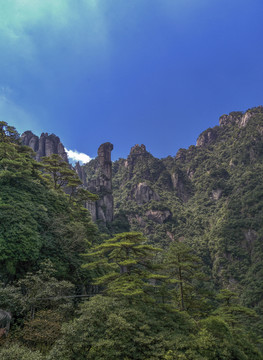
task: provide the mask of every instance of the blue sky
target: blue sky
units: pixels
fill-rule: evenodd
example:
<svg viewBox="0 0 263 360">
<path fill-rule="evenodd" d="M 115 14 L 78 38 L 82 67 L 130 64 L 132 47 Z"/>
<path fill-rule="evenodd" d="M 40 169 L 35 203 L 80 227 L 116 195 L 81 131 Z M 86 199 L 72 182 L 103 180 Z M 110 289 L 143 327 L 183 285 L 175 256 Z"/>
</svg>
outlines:
<svg viewBox="0 0 263 360">
<path fill-rule="evenodd" d="M 263 104 L 263 20 L 263 0 L 257 0 L 8 0 L 0 0 L 0 119 L 14 126 L 21 132 L 30 129 L 38 135 L 42 132 L 56 133 L 68 149 L 80 151 L 94 157 L 100 144 L 110 140 L 114 145 L 113 158 L 126 157 L 134 143 L 145 144 L 147 149 L 156 157 L 175 155 L 178 149 L 195 143 L 199 134 L 207 128 L 217 125 L 219 116 L 232 111 L 242 110 Z"/>
</svg>

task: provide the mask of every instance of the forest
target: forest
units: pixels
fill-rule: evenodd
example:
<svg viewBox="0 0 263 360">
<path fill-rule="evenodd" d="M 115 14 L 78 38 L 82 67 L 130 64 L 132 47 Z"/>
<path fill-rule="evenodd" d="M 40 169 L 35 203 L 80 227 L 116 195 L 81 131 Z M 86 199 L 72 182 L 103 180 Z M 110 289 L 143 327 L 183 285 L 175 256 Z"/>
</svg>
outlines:
<svg viewBox="0 0 263 360">
<path fill-rule="evenodd" d="M 75 170 L 56 153 L 36 161 L 32 148 L 22 144 L 20 136 L 14 127 L 4 122 L 0 123 L 0 358 L 14 360 L 118 360 L 252 360 L 263 359 L 262 281 L 262 215 L 263 203 L 262 192 L 263 155 L 262 108 L 251 109 L 251 120 L 242 128 L 235 124 L 242 119 L 243 113 L 231 113 L 225 126 L 207 130 L 201 137 L 204 141 L 202 145 L 180 150 L 176 157 L 157 159 L 147 152 L 129 158 L 128 167 L 122 158 L 112 164 L 113 177 L 114 219 L 112 223 L 93 222 L 86 204 L 98 202 L 100 194 L 92 193 L 82 182 Z M 138 200 L 134 194 L 138 194 L 138 184 L 146 184 L 152 191 L 147 201 Z M 94 160 L 84 166 L 86 174 L 93 173 Z"/>
</svg>

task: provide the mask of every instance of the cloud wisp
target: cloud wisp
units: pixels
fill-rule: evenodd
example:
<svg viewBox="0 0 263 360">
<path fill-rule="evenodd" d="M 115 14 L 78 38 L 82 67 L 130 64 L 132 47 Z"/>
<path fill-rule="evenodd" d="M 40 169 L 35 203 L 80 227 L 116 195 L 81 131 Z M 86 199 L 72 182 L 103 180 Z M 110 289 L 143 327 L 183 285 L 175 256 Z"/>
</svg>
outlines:
<svg viewBox="0 0 263 360">
<path fill-rule="evenodd" d="M 67 153 L 68 157 L 73 163 L 80 162 L 81 164 L 85 164 L 89 162 L 92 158 L 86 154 L 84 153 L 79 152 L 75 150 L 71 150 L 65 149 L 65 150 Z"/>
</svg>

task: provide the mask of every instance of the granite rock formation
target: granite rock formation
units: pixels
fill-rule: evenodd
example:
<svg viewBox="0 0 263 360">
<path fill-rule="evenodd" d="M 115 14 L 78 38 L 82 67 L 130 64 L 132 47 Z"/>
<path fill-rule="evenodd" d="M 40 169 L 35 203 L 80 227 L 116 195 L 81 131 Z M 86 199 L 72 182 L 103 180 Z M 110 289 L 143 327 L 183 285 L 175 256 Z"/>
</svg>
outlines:
<svg viewBox="0 0 263 360">
<path fill-rule="evenodd" d="M 75 166 L 75 170 L 77 173 L 84 186 L 86 187 L 87 183 L 86 179 L 86 175 L 83 165 L 82 167 L 78 161 Z"/>
<path fill-rule="evenodd" d="M 132 199 L 135 200 L 138 205 L 142 205 L 142 204 L 150 202 L 152 200 L 159 201 L 160 199 L 159 195 L 155 192 L 152 190 L 150 186 L 148 186 L 146 182 L 143 182 L 138 184 L 132 189 L 131 196 Z"/>
<path fill-rule="evenodd" d="M 179 171 L 176 172 L 171 175 L 171 177 L 173 186 L 173 190 L 175 190 L 176 194 L 183 202 L 187 202 L 189 199 L 191 195 L 191 183 L 187 177 L 187 175 L 184 176 L 183 172 Z"/>
<path fill-rule="evenodd" d="M 64 161 L 68 162 L 67 154 L 63 145 L 60 140 L 57 136 L 53 134 L 43 133 L 41 134 L 40 138 L 34 134 L 30 131 L 25 131 L 21 136 L 21 138 L 23 145 L 26 145 L 32 148 L 32 149 L 36 154 L 36 161 L 40 161 L 43 156 L 49 156 L 53 154 L 57 154 L 61 156 Z"/>
<path fill-rule="evenodd" d="M 98 157 L 89 163 L 85 165 L 84 169 L 86 176 L 86 183 L 84 183 L 89 191 L 99 195 L 100 199 L 93 203 L 88 202 L 86 206 L 91 213 L 93 221 L 99 220 L 104 223 L 113 221 L 113 206 L 112 183 L 112 169 L 111 152 L 113 149 L 113 145 L 108 142 L 101 145 L 98 150 Z M 79 166 L 76 172 L 80 173 Z"/>
<path fill-rule="evenodd" d="M 242 112 L 232 112 L 228 115 L 224 114 L 219 119 L 219 123 L 221 127 L 226 126 L 230 124 L 235 124 L 239 123 L 240 120 L 243 114 Z"/>
<path fill-rule="evenodd" d="M 232 112 L 228 115 L 225 114 L 220 117 L 219 122 L 220 126 L 226 126 L 230 124 L 238 125 L 239 128 L 242 128 L 246 126 L 251 118 L 254 116 L 256 116 L 261 113 L 262 115 L 263 111 L 263 106 L 259 106 L 251 109 L 249 109 L 244 113 L 239 111 L 233 112 Z"/>
<path fill-rule="evenodd" d="M 138 160 L 143 158 L 147 153 L 145 145 L 142 144 L 140 145 L 137 144 L 131 148 L 130 153 L 128 156 L 127 160 L 125 162 L 125 166 L 128 170 L 131 178 L 133 175 L 134 166 Z"/>
<path fill-rule="evenodd" d="M 210 128 L 211 129 L 208 129 L 199 135 L 198 140 L 197 138 L 196 146 L 200 147 L 204 147 L 209 145 L 215 141 L 217 137 L 217 134 L 215 130 Z"/>
<path fill-rule="evenodd" d="M 162 224 L 173 215 L 171 213 L 169 210 L 162 210 L 164 211 L 156 210 L 148 210 L 145 215 L 146 215 L 148 219 L 153 221 L 159 224 Z"/>
<path fill-rule="evenodd" d="M 113 207 L 112 184 L 112 171 L 111 152 L 113 149 L 113 145 L 108 142 L 101 145 L 98 150 L 98 157 L 90 162 L 93 167 L 92 177 L 88 171 L 89 163 L 82 167 L 78 161 L 75 166 L 75 170 L 79 177 L 83 181 L 83 186 L 91 192 L 99 195 L 100 199 L 95 202 L 87 202 L 86 207 L 90 210 L 93 221 L 99 220 L 105 223 L 113 220 Z M 68 162 L 67 154 L 63 145 L 60 141 L 59 137 L 53 134 L 42 133 L 40 138 L 30 131 L 27 131 L 22 134 L 21 138 L 23 145 L 29 146 L 36 154 L 36 160 L 41 161 L 42 156 L 49 156 L 53 154 L 57 154 L 61 156 L 64 161 Z"/>
</svg>

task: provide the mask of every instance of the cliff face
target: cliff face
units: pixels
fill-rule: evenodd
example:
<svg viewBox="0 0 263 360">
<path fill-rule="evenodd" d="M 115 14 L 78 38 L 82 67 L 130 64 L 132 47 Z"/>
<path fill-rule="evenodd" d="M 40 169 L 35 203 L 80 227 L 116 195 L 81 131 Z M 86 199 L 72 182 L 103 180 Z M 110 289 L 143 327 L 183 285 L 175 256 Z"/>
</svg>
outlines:
<svg viewBox="0 0 263 360">
<path fill-rule="evenodd" d="M 113 221 L 113 206 L 112 183 L 112 169 L 111 152 L 113 149 L 113 145 L 108 142 L 101 145 L 98 150 L 98 157 L 82 167 L 81 168 L 81 175 L 85 180 L 85 184 L 88 190 L 91 192 L 99 195 L 100 199 L 94 203 L 87 203 L 87 207 L 90 211 L 94 221 L 99 220 L 104 223 Z M 77 171 L 80 173 L 80 170 Z"/>
<path fill-rule="evenodd" d="M 112 226 L 118 222 L 119 230 L 123 224 L 128 225 L 131 231 L 140 231 L 146 234 L 150 242 L 165 246 L 171 242 L 171 233 L 175 239 L 182 237 L 194 248 L 208 266 L 208 272 L 219 282 L 226 285 L 239 283 L 247 289 L 257 276 L 250 264 L 257 263 L 259 256 L 263 257 L 263 227 L 262 223 L 263 213 L 263 187 L 262 183 L 263 173 L 263 106 L 243 112 L 233 112 L 220 118 L 218 126 L 206 130 L 199 136 L 196 146 L 191 146 L 187 149 L 180 149 L 176 156 L 158 159 L 151 155 L 146 149 L 145 145 L 135 145 L 126 159 L 120 159 L 112 164 L 111 159 L 112 143 L 102 144 L 98 150 L 98 157 L 82 167 L 77 163 L 75 169 L 86 188 L 100 197 L 98 201 L 86 204 L 92 215 L 93 220 Z M 41 157 L 57 153 L 67 160 L 65 150 L 58 137 L 54 135 L 42 134 L 40 139 L 31 132 L 25 132 L 22 136 L 22 141 L 36 152 L 38 161 Z"/>
<path fill-rule="evenodd" d="M 94 221 L 98 220 L 105 224 L 110 223 L 111 232 L 116 232 L 114 226 L 119 230 L 128 224 L 129 230 L 143 232 L 151 242 L 165 247 L 174 239 L 183 238 L 185 242 L 192 246 L 206 265 L 205 271 L 220 285 L 227 287 L 239 286 L 244 288 L 244 298 L 250 299 L 250 294 L 254 293 L 254 289 L 261 286 L 263 270 L 263 195 L 263 106 L 243 112 L 233 112 L 220 118 L 218 126 L 206 130 L 199 136 L 196 146 L 191 146 L 187 149 L 180 149 L 176 156 L 158 159 L 149 153 L 143 145 L 135 145 L 126 159 L 120 159 L 112 164 L 111 159 L 112 143 L 102 144 L 98 150 L 98 157 L 84 166 L 76 165 L 75 169 L 87 189 L 99 195 L 100 199 L 96 202 L 86 204 Z M 22 135 L 24 144 L 31 146 L 39 158 L 52 152 L 63 153 L 64 147 L 54 135 L 43 134 L 39 139 L 29 131 Z M 262 296 L 255 294 L 252 305 L 260 302 Z"/>
<path fill-rule="evenodd" d="M 86 188 L 87 185 L 86 176 L 84 168 L 78 161 L 75 166 L 75 170 L 77 173 L 80 179 L 83 183 L 83 184 Z"/>
<path fill-rule="evenodd" d="M 86 206 L 90 211 L 92 216 L 93 221 L 101 220 L 104 223 L 113 221 L 113 207 L 112 184 L 112 171 L 111 152 L 114 146 L 110 143 L 103 143 L 98 150 L 98 157 L 89 164 L 82 166 L 78 163 L 75 166 L 75 170 L 83 183 L 83 186 L 93 193 L 98 194 L 100 199 L 94 203 L 87 203 Z M 59 138 L 53 134 L 42 133 L 40 138 L 30 131 L 26 131 L 21 136 L 22 144 L 31 147 L 36 154 L 36 160 L 41 161 L 42 156 L 49 156 L 53 154 L 57 154 L 61 156 L 64 161 L 68 162 L 67 154 L 64 147 Z"/>
<path fill-rule="evenodd" d="M 232 125 L 236 125 L 240 128 L 242 128 L 246 126 L 251 118 L 258 115 L 258 114 L 262 114 L 263 110 L 263 106 L 258 106 L 258 107 L 247 110 L 245 113 L 237 111 L 233 112 L 232 112 L 228 115 L 225 114 L 220 117 L 219 122 L 220 126 L 222 127 Z"/>
<path fill-rule="evenodd" d="M 59 137 L 53 134 L 49 135 L 48 133 L 42 133 L 40 137 L 40 138 L 32 133 L 31 131 L 25 131 L 21 136 L 21 138 L 23 145 L 27 145 L 27 146 L 31 147 L 36 154 L 36 161 L 40 161 L 42 156 L 49 156 L 53 154 L 57 154 L 61 156 L 64 161 L 68 162 L 67 154 L 63 145 L 60 141 Z"/>
<path fill-rule="evenodd" d="M 263 107 L 261 106 L 243 112 L 233 112 L 220 118 L 219 125 L 203 132 L 198 138 L 196 146 L 191 146 L 187 149 L 180 149 L 176 156 L 159 159 L 154 158 L 146 149 L 144 145 L 133 147 L 127 159 L 121 159 L 113 163 L 113 191 L 116 219 L 119 213 L 129 221 L 131 231 L 143 231 L 147 236 L 149 241 L 167 246 L 171 240 L 169 233 L 176 239 L 183 236 L 186 242 L 194 248 L 208 266 L 207 270 L 217 281 L 225 286 L 243 286 L 249 292 L 258 277 L 252 264 L 258 263 L 263 274 L 263 262 L 259 264 L 259 256 L 263 256 L 263 187 L 262 183 L 263 173 Z"/>
<path fill-rule="evenodd" d="M 198 138 L 195 146 L 204 147 L 213 143 L 214 143 L 217 137 L 217 133 L 215 129 L 208 129 L 202 133 Z"/>
</svg>

